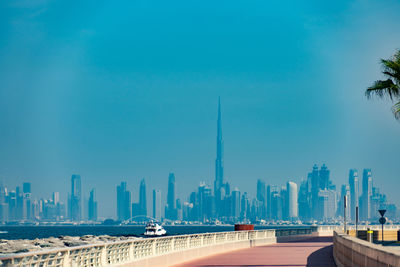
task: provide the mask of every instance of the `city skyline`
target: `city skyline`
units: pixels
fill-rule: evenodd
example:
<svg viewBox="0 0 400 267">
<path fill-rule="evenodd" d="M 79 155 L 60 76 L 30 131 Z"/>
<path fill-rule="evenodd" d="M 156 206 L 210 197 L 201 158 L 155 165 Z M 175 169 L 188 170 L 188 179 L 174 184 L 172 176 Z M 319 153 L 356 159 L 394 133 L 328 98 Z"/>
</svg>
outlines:
<svg viewBox="0 0 400 267">
<path fill-rule="evenodd" d="M 346 214 L 349 221 L 354 221 L 355 206 L 359 207 L 360 220 L 368 220 L 375 217 L 375 210 L 384 207 L 390 207 L 392 216 L 397 218 L 396 206 L 391 205 L 385 194 L 381 194 L 379 187 L 374 186 L 371 169 L 363 169 L 361 188 L 356 169 L 350 169 L 348 183 L 343 185 L 339 188 L 332 182 L 329 168 L 323 163 L 320 170 L 316 163 L 306 177 L 298 183 L 291 181 L 286 181 L 286 186 L 272 185 L 261 179 L 257 180 L 255 196 L 251 195 L 224 179 L 221 101 L 218 97 L 215 172 L 214 187 L 212 191 L 211 185 L 204 182 L 199 183 L 198 189 L 181 198 L 177 196 L 175 173 L 169 173 L 165 204 L 163 205 L 162 192 L 159 188 L 147 190 L 145 177 L 140 180 L 138 199 L 134 197 L 125 180 L 116 186 L 116 204 L 115 215 L 107 218 L 115 218 L 120 221 L 134 220 L 142 217 L 151 215 L 172 221 L 179 220 L 185 220 L 205 222 L 212 220 L 220 220 L 224 222 L 229 222 L 242 220 L 290 220 L 294 221 L 298 220 L 307 221 L 312 220 L 327 221 L 336 219 L 343 215 L 344 195 L 348 197 L 349 208 Z M 40 218 L 47 220 L 61 220 L 80 221 L 87 220 L 98 221 L 98 208 L 95 188 L 90 189 L 89 198 L 82 196 L 81 176 L 74 173 L 71 177 L 71 185 L 66 206 L 59 199 L 59 192 L 53 192 L 53 198 L 49 200 L 42 199 L 38 202 L 37 197 L 33 200 L 31 194 L 31 183 L 23 183 L 22 195 L 18 186 L 15 191 L 8 192 L 0 185 L 2 197 L 0 199 L 0 214 L 3 219 L 18 220 Z M 152 203 L 147 200 L 149 190 L 153 190 Z M 163 206 L 165 207 L 162 215 Z M 4 203 L 8 205 L 7 209 Z"/>
</svg>

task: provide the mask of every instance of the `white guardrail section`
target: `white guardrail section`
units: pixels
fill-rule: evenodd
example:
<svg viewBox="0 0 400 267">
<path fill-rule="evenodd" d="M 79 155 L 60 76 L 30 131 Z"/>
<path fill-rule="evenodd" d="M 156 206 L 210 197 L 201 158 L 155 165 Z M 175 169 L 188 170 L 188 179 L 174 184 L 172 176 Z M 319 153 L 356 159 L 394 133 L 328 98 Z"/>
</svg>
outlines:
<svg viewBox="0 0 400 267">
<path fill-rule="evenodd" d="M 344 225 L 322 225 L 320 226 L 314 226 L 312 227 L 316 230 L 313 231 L 322 232 L 344 231 Z M 368 227 L 372 230 L 381 230 L 383 226 L 379 225 L 358 225 L 357 229 L 360 230 L 367 230 Z M 400 225 L 384 225 L 384 229 L 387 230 L 398 230 L 400 229 Z M 356 226 L 354 225 L 347 225 L 346 229 L 349 230 L 356 230 Z"/>
<path fill-rule="evenodd" d="M 222 244 L 248 240 L 253 240 L 271 238 L 280 236 L 301 235 L 307 235 L 312 233 L 312 229 L 310 228 L 296 229 L 264 230 L 248 231 L 238 231 L 196 234 L 172 236 L 153 238 L 146 238 L 135 240 L 114 242 L 55 249 L 24 253 L 6 255 L 0 257 L 0 261 L 1 266 L 29 266 L 33 267 L 46 266 L 64 267 L 87 266 L 105 266 L 122 264 L 171 253 L 202 247 Z"/>
</svg>

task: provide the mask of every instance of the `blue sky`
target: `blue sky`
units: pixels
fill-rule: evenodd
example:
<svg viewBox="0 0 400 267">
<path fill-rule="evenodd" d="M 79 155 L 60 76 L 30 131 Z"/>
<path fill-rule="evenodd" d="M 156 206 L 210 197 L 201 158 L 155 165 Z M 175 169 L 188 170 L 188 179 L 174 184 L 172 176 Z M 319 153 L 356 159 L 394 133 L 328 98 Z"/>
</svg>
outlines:
<svg viewBox="0 0 400 267">
<path fill-rule="evenodd" d="M 100 216 L 115 216 L 116 185 L 123 180 L 127 181 L 137 202 L 140 178 L 146 177 L 150 201 L 150 189 L 156 188 L 166 192 L 168 173 L 175 172 L 179 197 L 186 197 L 202 180 L 212 185 L 216 150 L 216 116 L 218 96 L 221 96 L 223 129 L 225 145 L 225 178 L 240 189 L 254 195 L 257 178 L 265 179 L 268 184 L 284 185 L 287 180 L 300 181 L 315 164 L 327 163 L 334 183 L 338 186 L 346 182 L 349 168 L 372 168 L 375 185 L 381 187 L 391 201 L 400 204 L 397 188 L 400 183 L 399 145 L 400 125 L 391 114 L 389 101 L 376 100 L 368 101 L 364 96 L 364 89 L 380 76 L 379 59 L 389 57 L 400 45 L 400 2 L 393 0 L 320 1 L 104 1 L 23 1 L 0 1 L 0 176 L 8 186 L 14 187 L 24 181 L 32 181 L 33 194 L 40 197 L 50 197 L 52 191 L 59 191 L 66 198 L 72 173 L 81 173 L 85 195 L 93 186 L 98 190 Z"/>
</svg>

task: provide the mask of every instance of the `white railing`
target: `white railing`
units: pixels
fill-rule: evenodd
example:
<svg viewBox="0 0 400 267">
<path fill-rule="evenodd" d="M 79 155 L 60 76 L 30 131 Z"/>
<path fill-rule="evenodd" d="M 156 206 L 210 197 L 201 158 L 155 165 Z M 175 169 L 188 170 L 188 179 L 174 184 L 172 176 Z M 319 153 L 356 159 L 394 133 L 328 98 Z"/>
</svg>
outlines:
<svg viewBox="0 0 400 267">
<path fill-rule="evenodd" d="M 344 229 L 344 225 L 323 225 L 319 226 L 314 226 L 315 231 L 318 232 L 324 232 L 343 231 Z M 381 230 L 382 226 L 380 225 L 358 225 L 357 229 L 360 230 L 367 230 L 368 227 L 372 230 Z M 400 229 L 400 225 L 384 225 L 384 229 L 387 230 L 398 230 Z M 354 225 L 347 225 L 346 228 L 348 230 L 356 230 L 356 226 Z"/>
<path fill-rule="evenodd" d="M 214 245 L 249 240 L 257 240 L 277 237 L 282 236 L 312 234 L 312 227 L 301 229 L 267 230 L 222 232 L 171 236 L 155 238 L 148 238 L 126 241 L 121 241 L 97 244 L 66 248 L 55 249 L 24 253 L 12 254 L 0 257 L 0 261 L 1 266 L 11 266 L 15 267 L 24 266 L 33 266 L 37 267 L 42 266 L 68 267 L 81 266 L 103 266 L 119 264 L 131 262 L 138 260 L 180 251 Z"/>
</svg>

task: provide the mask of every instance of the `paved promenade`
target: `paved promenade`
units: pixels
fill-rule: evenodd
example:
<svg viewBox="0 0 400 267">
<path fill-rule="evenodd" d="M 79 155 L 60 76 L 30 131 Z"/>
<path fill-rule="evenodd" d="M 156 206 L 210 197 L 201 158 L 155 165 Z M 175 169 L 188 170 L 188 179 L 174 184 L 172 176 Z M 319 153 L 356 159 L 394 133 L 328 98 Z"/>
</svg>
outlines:
<svg viewBox="0 0 400 267">
<path fill-rule="evenodd" d="M 208 257 L 178 265 L 175 267 L 183 267 L 196 266 L 200 267 L 217 266 L 222 267 L 245 266 L 249 266 L 253 267 L 258 266 L 269 267 L 296 266 L 335 267 L 332 254 L 332 237 L 315 237 L 310 239 L 296 242 L 279 243 L 271 245 L 262 246 L 239 250 Z"/>
</svg>

